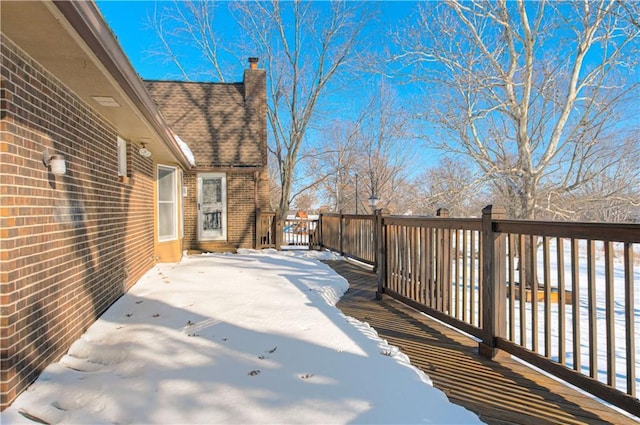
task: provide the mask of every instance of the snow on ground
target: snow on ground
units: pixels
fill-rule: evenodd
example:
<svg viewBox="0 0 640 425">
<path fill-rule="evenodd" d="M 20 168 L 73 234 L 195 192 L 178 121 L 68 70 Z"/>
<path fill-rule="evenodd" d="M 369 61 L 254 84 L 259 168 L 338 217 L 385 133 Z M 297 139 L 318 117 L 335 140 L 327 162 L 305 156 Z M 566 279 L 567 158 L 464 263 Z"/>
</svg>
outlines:
<svg viewBox="0 0 640 425">
<path fill-rule="evenodd" d="M 347 288 L 346 280 L 315 259 L 336 257 L 332 253 L 259 251 L 244 250 L 237 254 L 208 254 L 184 258 L 180 264 L 159 264 L 147 273 L 90 328 L 58 363 L 50 365 L 36 382 L 2 413 L 2 424 L 31 423 L 23 414 L 51 423 L 173 423 L 177 424 L 320 423 L 481 423 L 475 414 L 449 402 L 444 394 L 431 386 L 430 378 L 411 366 L 407 357 L 381 339 L 369 325 L 343 315 L 334 305 Z"/>
</svg>

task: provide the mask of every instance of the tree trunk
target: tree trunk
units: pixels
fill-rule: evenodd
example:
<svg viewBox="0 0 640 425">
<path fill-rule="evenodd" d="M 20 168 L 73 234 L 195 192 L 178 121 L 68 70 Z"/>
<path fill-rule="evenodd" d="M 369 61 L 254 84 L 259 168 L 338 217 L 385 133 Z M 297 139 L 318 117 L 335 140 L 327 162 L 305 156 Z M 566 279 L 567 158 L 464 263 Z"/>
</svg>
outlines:
<svg viewBox="0 0 640 425">
<path fill-rule="evenodd" d="M 538 285 L 537 268 L 537 237 L 530 235 L 524 235 L 525 247 L 524 252 L 519 253 L 521 257 L 524 256 L 524 263 L 520 258 L 520 264 L 524 264 L 524 273 L 520 270 L 521 276 L 523 275 L 524 279 L 521 278 L 520 284 L 532 289 L 532 297 L 536 295 L 535 291 Z M 528 176 L 522 180 L 522 190 L 520 193 L 520 219 L 533 220 L 535 217 L 535 201 L 536 197 L 535 192 L 536 184 L 533 177 Z"/>
</svg>

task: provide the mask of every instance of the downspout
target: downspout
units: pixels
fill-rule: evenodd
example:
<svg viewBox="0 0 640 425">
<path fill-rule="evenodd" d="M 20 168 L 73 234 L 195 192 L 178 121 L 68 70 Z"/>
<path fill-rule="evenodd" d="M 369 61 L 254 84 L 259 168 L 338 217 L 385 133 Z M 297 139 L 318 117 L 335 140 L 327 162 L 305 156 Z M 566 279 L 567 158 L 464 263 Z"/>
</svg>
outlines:
<svg viewBox="0 0 640 425">
<path fill-rule="evenodd" d="M 254 223 L 254 248 L 257 249 L 258 247 L 258 241 L 259 235 L 257 234 L 258 226 L 258 222 L 259 218 L 257 213 L 258 209 L 258 186 L 259 172 L 254 170 L 254 218 L 255 216 Z"/>
</svg>

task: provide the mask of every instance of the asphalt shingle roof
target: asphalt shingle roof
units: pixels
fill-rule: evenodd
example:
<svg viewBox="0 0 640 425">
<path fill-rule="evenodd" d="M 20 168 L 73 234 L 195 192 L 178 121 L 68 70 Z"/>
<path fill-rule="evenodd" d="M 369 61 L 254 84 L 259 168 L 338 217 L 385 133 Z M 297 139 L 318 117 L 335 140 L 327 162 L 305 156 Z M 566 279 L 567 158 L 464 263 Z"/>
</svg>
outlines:
<svg viewBox="0 0 640 425">
<path fill-rule="evenodd" d="M 261 166 L 267 161 L 262 157 L 265 153 L 261 147 L 264 129 L 264 124 L 260 122 L 261 108 L 255 108 L 255 103 L 245 99 L 245 83 L 202 83 L 167 81 L 146 81 L 145 85 L 167 123 L 178 136 L 188 144 L 194 155 L 197 167 L 233 167 Z"/>
</svg>

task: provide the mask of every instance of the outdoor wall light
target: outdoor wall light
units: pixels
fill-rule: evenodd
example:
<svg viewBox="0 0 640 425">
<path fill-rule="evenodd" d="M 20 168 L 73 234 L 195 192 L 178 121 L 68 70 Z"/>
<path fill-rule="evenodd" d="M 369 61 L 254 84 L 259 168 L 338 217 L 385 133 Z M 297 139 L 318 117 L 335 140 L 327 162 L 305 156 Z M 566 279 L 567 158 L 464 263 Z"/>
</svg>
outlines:
<svg viewBox="0 0 640 425">
<path fill-rule="evenodd" d="M 59 154 L 50 155 L 48 150 L 43 151 L 43 161 L 44 165 L 48 167 L 51 173 L 55 175 L 64 175 L 66 172 L 66 164 L 64 156 Z"/>
<path fill-rule="evenodd" d="M 139 155 L 140 155 L 145 158 L 147 158 L 151 157 L 152 153 L 145 147 L 145 143 L 142 143 L 142 147 L 139 150 Z"/>
</svg>

